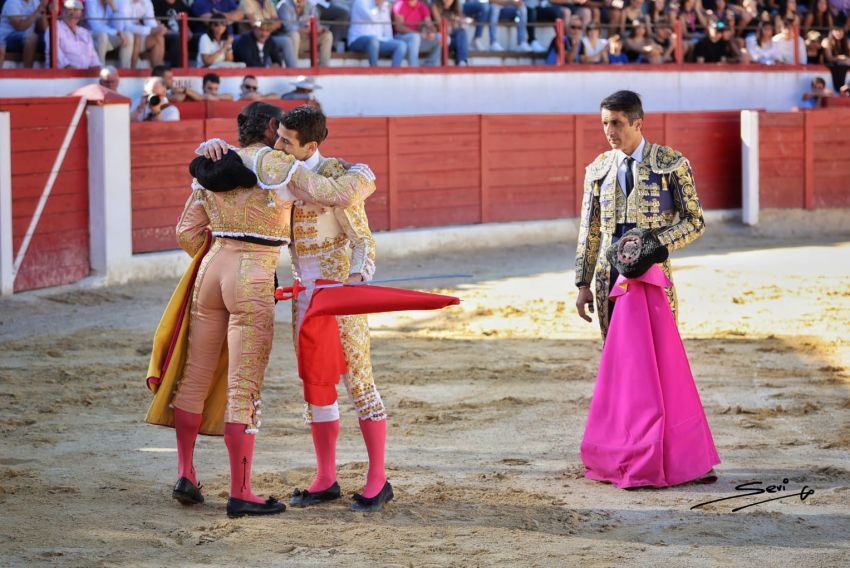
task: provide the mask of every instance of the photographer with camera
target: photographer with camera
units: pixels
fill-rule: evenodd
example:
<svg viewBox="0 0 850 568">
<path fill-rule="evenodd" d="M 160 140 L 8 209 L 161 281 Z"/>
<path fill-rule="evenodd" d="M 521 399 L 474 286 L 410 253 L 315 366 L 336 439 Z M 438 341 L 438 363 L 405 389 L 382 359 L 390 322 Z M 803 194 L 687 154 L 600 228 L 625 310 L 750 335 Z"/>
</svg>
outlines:
<svg viewBox="0 0 850 568">
<path fill-rule="evenodd" d="M 180 116 L 179 110 L 175 107 L 170 105 L 166 95 L 166 89 L 164 81 L 161 77 L 149 77 L 145 83 L 144 92 L 137 106 L 131 113 L 131 121 L 135 122 L 150 121 L 180 121 Z"/>
</svg>

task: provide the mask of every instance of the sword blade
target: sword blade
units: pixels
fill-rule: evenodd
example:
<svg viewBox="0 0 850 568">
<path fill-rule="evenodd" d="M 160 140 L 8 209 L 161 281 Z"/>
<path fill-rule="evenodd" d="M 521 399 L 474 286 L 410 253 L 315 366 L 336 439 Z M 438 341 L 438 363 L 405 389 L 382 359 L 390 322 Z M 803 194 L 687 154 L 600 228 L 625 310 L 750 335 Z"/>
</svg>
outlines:
<svg viewBox="0 0 850 568">
<path fill-rule="evenodd" d="M 361 282 L 357 282 L 348 284 L 342 283 L 326 284 L 311 286 L 306 286 L 306 290 L 313 290 L 342 287 L 345 286 L 363 286 L 410 281 L 418 281 L 442 279 L 470 278 L 474 275 L 467 274 L 440 274 L 436 275 L 416 276 L 390 278 Z"/>
</svg>

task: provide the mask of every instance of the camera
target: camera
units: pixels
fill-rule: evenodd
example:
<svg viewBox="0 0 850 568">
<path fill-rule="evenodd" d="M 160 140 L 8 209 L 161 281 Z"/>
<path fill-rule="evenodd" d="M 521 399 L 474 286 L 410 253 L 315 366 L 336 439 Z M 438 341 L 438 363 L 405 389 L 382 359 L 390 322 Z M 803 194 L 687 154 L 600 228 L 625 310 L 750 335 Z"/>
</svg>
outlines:
<svg viewBox="0 0 850 568">
<path fill-rule="evenodd" d="M 150 96 L 149 94 L 147 101 L 148 101 L 148 105 L 152 107 L 160 105 L 162 101 L 160 96 L 155 94 L 151 94 Z"/>
</svg>

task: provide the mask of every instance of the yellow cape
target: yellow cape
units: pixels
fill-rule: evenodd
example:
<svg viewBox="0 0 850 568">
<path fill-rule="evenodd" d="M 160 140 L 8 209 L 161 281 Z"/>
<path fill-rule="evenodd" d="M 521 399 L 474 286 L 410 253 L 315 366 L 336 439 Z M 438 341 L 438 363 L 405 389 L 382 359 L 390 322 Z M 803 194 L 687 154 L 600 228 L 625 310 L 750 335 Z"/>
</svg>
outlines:
<svg viewBox="0 0 850 568">
<path fill-rule="evenodd" d="M 154 398 L 148 410 L 145 421 L 151 424 L 174 427 L 175 423 L 172 402 L 176 389 L 176 382 L 182 379 L 188 351 L 189 319 L 194 287 L 200 265 L 211 245 L 212 235 L 208 231 L 204 243 L 195 255 L 168 302 L 155 334 L 146 384 L 154 394 Z M 226 406 L 226 396 L 228 365 L 227 346 L 224 342 L 210 390 L 205 401 L 200 433 L 208 435 L 222 435 L 224 430 L 224 413 Z"/>
</svg>

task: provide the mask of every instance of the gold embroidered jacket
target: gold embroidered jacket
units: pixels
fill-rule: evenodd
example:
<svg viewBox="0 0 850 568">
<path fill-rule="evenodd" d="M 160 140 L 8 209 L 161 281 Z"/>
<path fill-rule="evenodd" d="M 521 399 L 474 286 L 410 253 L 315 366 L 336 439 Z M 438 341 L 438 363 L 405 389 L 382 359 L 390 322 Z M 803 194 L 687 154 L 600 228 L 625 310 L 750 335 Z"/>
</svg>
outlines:
<svg viewBox="0 0 850 568">
<path fill-rule="evenodd" d="M 611 242 L 618 223 L 633 223 L 640 228 L 653 229 L 658 238 L 671 252 L 687 245 L 701 236 L 705 229 L 702 209 L 696 192 L 691 166 L 685 157 L 671 148 L 647 142 L 644 148 L 643 160 L 638 163 L 634 189 L 627 199 L 619 185 L 617 177 L 618 165 L 614 149 L 599 155 L 586 169 L 584 191 L 576 256 L 576 286 L 589 286 L 600 261 Z"/>
</svg>

